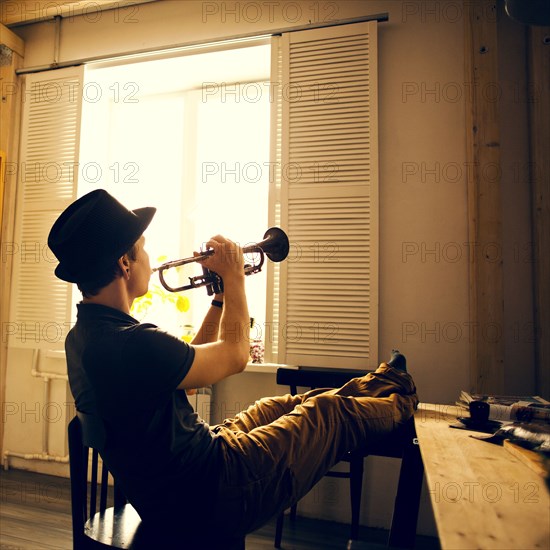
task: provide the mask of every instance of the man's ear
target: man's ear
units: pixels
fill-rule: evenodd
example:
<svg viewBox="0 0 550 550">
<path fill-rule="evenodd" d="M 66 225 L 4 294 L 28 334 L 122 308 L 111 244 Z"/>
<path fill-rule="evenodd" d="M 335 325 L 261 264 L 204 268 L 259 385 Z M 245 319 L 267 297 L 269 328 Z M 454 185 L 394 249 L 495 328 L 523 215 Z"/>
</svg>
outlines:
<svg viewBox="0 0 550 550">
<path fill-rule="evenodd" d="M 128 276 L 129 272 L 130 263 L 129 259 L 127 255 L 125 255 L 118 259 L 118 265 L 122 275 L 124 276 Z"/>
</svg>

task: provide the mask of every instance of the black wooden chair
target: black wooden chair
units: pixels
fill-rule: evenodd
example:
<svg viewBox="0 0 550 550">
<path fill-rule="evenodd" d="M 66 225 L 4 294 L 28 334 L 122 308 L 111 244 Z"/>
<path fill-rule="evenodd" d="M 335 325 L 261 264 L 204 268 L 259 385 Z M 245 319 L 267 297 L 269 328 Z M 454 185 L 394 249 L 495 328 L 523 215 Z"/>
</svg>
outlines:
<svg viewBox="0 0 550 550">
<path fill-rule="evenodd" d="M 171 535 L 143 524 L 134 507 L 128 502 L 115 480 L 111 487 L 108 483 L 109 473 L 103 461 L 100 483 L 98 477 L 101 454 L 106 444 L 106 434 L 102 420 L 98 417 L 77 411 L 76 415 L 68 425 L 73 537 L 73 550 L 85 550 L 115 548 L 119 549 L 140 550 L 160 549 L 164 550 L 189 549 L 197 550 L 202 548 L 244 550 L 245 546 L 245 537 L 233 538 L 214 543 L 206 540 L 193 540 L 189 533 L 194 529 L 186 531 L 183 521 L 179 528 L 175 527 L 176 534 Z M 91 482 L 88 481 L 89 457 L 91 453 Z"/>
<path fill-rule="evenodd" d="M 368 456 L 378 456 L 402 459 L 398 487 L 394 507 L 392 522 L 387 544 L 393 547 L 410 548 L 414 547 L 423 475 L 423 465 L 417 441 L 413 417 L 408 422 L 395 432 L 370 444 L 364 449 L 348 453 L 342 460 L 350 465 L 347 471 L 329 471 L 326 476 L 333 477 L 348 478 L 350 482 L 351 514 L 350 539 L 357 540 L 359 533 L 360 508 L 362 492 L 364 459 Z M 277 384 L 289 386 L 293 395 L 298 393 L 298 388 L 336 388 L 341 386 L 352 378 L 363 376 L 369 371 L 301 367 L 297 369 L 280 367 L 277 371 Z M 274 547 L 280 548 L 285 514 L 281 513 L 277 519 Z M 297 507 L 291 506 L 290 518 L 295 520 Z"/>
</svg>

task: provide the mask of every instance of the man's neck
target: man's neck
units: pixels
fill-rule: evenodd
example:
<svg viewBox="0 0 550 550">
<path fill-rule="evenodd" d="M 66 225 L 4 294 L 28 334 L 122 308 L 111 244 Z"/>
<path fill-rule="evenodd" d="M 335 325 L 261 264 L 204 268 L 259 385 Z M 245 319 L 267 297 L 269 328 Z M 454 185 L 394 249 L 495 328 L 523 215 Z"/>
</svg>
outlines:
<svg viewBox="0 0 550 550">
<path fill-rule="evenodd" d="M 134 301 L 129 298 L 125 284 L 121 284 L 121 279 L 116 279 L 106 287 L 102 288 L 97 295 L 87 298 L 83 298 L 82 303 L 87 304 L 97 304 L 107 306 L 124 312 L 129 315 L 131 304 Z"/>
</svg>

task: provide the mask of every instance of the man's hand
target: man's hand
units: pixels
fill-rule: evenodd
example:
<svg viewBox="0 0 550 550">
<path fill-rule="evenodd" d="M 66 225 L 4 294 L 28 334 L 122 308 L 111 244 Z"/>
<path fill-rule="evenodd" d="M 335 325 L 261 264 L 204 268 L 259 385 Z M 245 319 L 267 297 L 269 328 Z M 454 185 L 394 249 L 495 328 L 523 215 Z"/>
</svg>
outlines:
<svg viewBox="0 0 550 550">
<path fill-rule="evenodd" d="M 234 242 L 220 235 L 218 235 L 208 240 L 207 247 L 214 249 L 214 254 L 205 259 L 197 262 L 210 270 L 214 272 L 224 279 L 236 277 L 239 278 L 244 277 L 244 259 L 241 247 Z"/>
</svg>

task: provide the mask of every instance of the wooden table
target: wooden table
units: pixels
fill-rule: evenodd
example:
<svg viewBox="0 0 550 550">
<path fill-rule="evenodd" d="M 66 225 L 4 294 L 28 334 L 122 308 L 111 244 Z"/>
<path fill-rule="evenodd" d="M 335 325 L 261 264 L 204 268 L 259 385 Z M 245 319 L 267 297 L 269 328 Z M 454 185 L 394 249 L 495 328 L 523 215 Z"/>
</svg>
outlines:
<svg viewBox="0 0 550 550">
<path fill-rule="evenodd" d="M 415 415 L 415 425 L 428 487 L 442 549 L 487 549 L 510 550 L 550 549 L 550 506 L 549 493 L 543 478 L 501 446 L 478 440 L 470 436 L 476 432 L 450 428 L 448 424 L 456 422 L 456 417 L 461 414 L 457 406 L 421 404 Z"/>
</svg>

